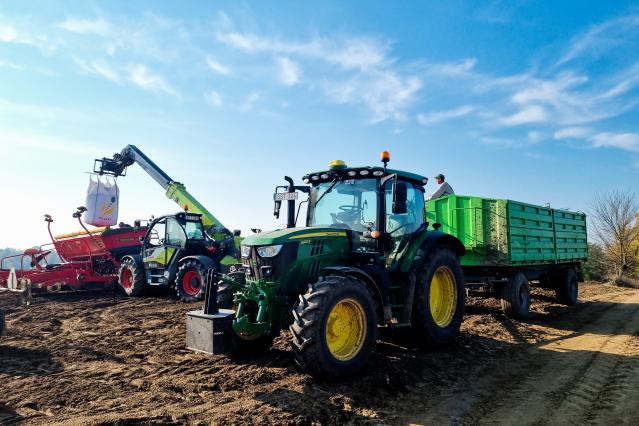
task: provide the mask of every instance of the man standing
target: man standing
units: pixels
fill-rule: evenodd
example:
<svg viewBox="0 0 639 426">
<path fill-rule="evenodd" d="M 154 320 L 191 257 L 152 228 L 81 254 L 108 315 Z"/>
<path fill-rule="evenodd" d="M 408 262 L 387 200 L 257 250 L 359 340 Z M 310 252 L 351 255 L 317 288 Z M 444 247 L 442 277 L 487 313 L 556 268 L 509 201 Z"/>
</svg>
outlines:
<svg viewBox="0 0 639 426">
<path fill-rule="evenodd" d="M 429 196 L 427 200 L 430 200 L 442 197 L 448 195 L 454 195 L 454 192 L 452 188 L 445 180 L 445 176 L 443 174 L 439 174 L 434 177 L 439 187 Z"/>
</svg>

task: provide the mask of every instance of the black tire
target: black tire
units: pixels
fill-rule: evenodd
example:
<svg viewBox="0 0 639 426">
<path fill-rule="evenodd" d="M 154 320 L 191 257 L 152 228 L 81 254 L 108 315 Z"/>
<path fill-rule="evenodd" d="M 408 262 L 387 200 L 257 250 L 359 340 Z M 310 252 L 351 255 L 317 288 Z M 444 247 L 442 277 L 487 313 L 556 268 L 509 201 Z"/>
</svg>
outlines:
<svg viewBox="0 0 639 426">
<path fill-rule="evenodd" d="M 563 304 L 571 306 L 576 304 L 578 299 L 578 278 L 576 272 L 572 269 L 567 269 L 565 272 L 556 278 L 556 286 L 555 290 L 558 301 Z"/>
<path fill-rule="evenodd" d="M 145 271 L 143 265 L 136 263 L 132 258 L 126 258 L 121 263 L 118 275 L 118 285 L 121 292 L 126 295 L 132 297 L 140 297 L 146 292 Z"/>
<path fill-rule="evenodd" d="M 300 296 L 299 302 L 293 310 L 293 324 L 289 327 L 292 334 L 292 348 L 296 362 L 307 372 L 315 376 L 330 379 L 340 379 L 354 375 L 364 367 L 373 351 L 377 335 L 377 321 L 376 304 L 373 296 L 364 283 L 352 277 L 336 276 L 328 276 L 311 285 L 306 293 Z M 350 329 L 352 336 L 349 343 L 345 343 L 339 348 L 330 349 L 328 334 L 332 334 L 334 339 L 342 336 L 328 332 L 330 315 L 339 303 L 345 314 L 359 316 L 359 331 L 354 328 Z M 350 353 L 339 355 L 338 351 L 348 351 L 348 346 L 355 346 Z M 334 312 L 332 323 L 339 325 L 339 315 L 336 320 Z M 353 337 L 356 341 L 352 342 Z"/>
<path fill-rule="evenodd" d="M 235 292 L 232 287 L 222 281 L 218 282 L 218 294 L 217 299 L 219 308 L 228 309 L 234 309 L 234 294 Z M 237 282 L 243 285 L 245 284 L 245 275 L 243 271 L 241 272 L 231 272 L 226 274 Z"/>
<path fill-rule="evenodd" d="M 175 281 L 175 286 L 177 297 L 185 302 L 194 302 L 202 300 L 205 294 L 205 268 L 201 263 L 194 259 L 190 259 L 179 266 Z"/>
<path fill-rule="evenodd" d="M 5 316 L 4 310 L 0 309 L 0 335 L 1 337 L 4 333 L 6 325 Z"/>
<path fill-rule="evenodd" d="M 525 274 L 518 272 L 505 283 L 501 289 L 501 306 L 503 311 L 509 318 L 518 319 L 524 319 L 528 317 L 531 302 L 530 289 L 530 284 Z"/>
<path fill-rule="evenodd" d="M 416 292 L 411 324 L 412 333 L 416 342 L 421 346 L 434 345 L 438 346 L 447 344 L 457 337 L 463 318 L 465 303 L 465 279 L 458 258 L 449 247 L 438 247 L 426 256 L 416 262 L 415 268 L 416 282 Z M 450 291 L 454 289 L 454 295 L 447 296 L 450 302 L 447 308 L 431 299 L 431 290 L 434 290 L 434 278 L 437 282 L 445 276 L 447 280 L 455 281 L 448 285 Z M 435 303 L 436 311 L 431 311 L 431 303 Z M 454 300 L 450 301 L 453 296 Z"/>
</svg>

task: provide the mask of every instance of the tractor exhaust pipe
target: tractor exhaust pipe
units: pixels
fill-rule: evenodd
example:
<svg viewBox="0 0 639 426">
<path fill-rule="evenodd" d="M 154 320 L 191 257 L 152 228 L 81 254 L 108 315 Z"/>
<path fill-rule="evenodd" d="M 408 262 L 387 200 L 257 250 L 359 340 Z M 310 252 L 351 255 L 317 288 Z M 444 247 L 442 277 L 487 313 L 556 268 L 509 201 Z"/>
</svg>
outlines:
<svg viewBox="0 0 639 426">
<path fill-rule="evenodd" d="M 286 202 L 288 203 L 287 208 L 287 228 L 291 228 L 295 227 L 295 199 L 291 199 Z M 295 187 L 293 179 L 289 176 L 285 176 L 284 179 L 289 183 L 288 192 L 293 194 L 295 191 Z"/>
</svg>

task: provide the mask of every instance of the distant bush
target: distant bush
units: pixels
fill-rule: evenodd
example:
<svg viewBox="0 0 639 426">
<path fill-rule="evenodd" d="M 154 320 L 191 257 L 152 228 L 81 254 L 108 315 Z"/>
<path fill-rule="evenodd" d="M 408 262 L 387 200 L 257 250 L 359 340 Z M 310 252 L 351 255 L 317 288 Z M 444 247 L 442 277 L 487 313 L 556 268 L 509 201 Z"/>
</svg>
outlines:
<svg viewBox="0 0 639 426">
<path fill-rule="evenodd" d="M 584 274 L 584 278 L 589 281 L 595 281 L 602 282 L 606 281 L 610 271 L 604 251 L 598 244 L 588 243 L 588 250 L 589 248 L 588 260 L 582 266 L 582 270 Z"/>
</svg>

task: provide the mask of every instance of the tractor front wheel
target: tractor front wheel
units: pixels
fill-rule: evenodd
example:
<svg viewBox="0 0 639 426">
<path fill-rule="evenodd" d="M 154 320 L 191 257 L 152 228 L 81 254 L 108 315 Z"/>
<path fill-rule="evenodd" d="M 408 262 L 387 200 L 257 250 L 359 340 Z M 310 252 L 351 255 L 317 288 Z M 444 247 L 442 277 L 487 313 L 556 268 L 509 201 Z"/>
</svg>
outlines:
<svg viewBox="0 0 639 426">
<path fill-rule="evenodd" d="M 305 294 L 300 296 L 300 301 L 292 312 L 294 321 L 290 328 L 292 335 L 292 347 L 296 362 L 310 374 L 331 379 L 338 379 L 350 376 L 358 372 L 366 363 L 374 348 L 377 332 L 376 304 L 372 295 L 364 283 L 352 277 L 336 276 L 327 276 L 311 286 Z"/>
<path fill-rule="evenodd" d="M 132 258 L 127 258 L 122 261 L 119 271 L 119 285 L 120 289 L 125 295 L 135 297 L 142 296 L 146 288 L 145 277 L 145 272 L 143 266 L 138 264 Z"/>
<path fill-rule="evenodd" d="M 439 345 L 448 343 L 458 335 L 463 317 L 465 298 L 465 287 L 463 274 L 457 257 L 448 247 L 440 247 L 435 249 L 416 265 L 416 296 L 413 309 L 412 322 L 412 328 L 415 337 L 420 345 L 434 344 Z"/>
<path fill-rule="evenodd" d="M 205 282 L 204 278 L 205 272 L 203 265 L 196 260 L 190 259 L 183 263 L 178 270 L 175 281 L 176 293 L 178 298 L 185 302 L 195 302 L 203 299 L 205 292 Z"/>
</svg>

